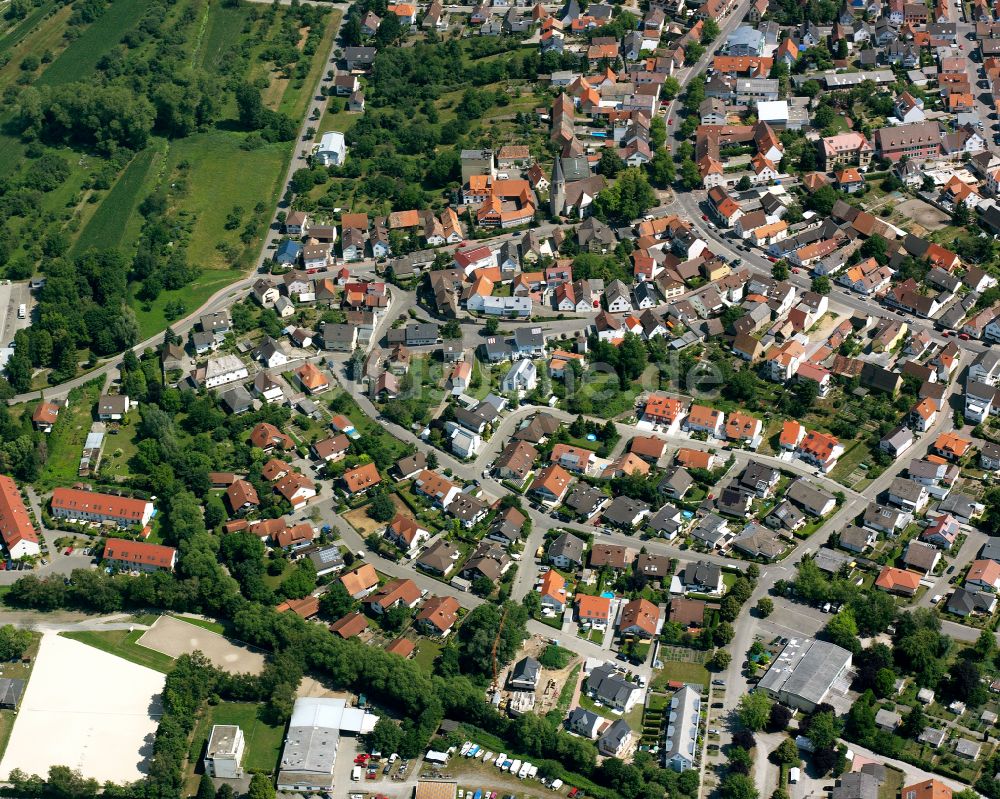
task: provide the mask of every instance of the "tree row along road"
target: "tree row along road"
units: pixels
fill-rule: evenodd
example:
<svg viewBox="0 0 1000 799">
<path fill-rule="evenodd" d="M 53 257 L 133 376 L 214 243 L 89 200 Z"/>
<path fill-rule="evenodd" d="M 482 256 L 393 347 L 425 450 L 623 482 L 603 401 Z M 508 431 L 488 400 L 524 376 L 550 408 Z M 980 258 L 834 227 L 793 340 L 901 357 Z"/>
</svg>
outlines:
<svg viewBox="0 0 1000 799">
<path fill-rule="evenodd" d="M 174 321 L 171 326 L 175 333 L 183 334 L 191 330 L 200 316 L 227 309 L 240 300 L 258 277 L 257 268 L 266 260 L 270 246 L 280 235 L 278 216 L 282 203 L 280 199 L 263 239 L 254 269 L 249 275 L 219 290 L 197 309 L 185 317 Z M 321 114 L 325 106 L 325 99 L 317 100 L 324 82 L 324 77 L 339 47 L 340 28 L 346 15 L 347 3 L 342 0 L 335 2 L 313 2 L 313 4 L 341 10 L 342 15 L 335 29 L 330 49 L 324 56 L 324 65 L 314 86 L 295 141 L 282 186 L 287 188 L 295 171 L 308 165 L 308 157 L 304 154 L 309 148 L 303 149 L 313 113 L 318 109 Z M 97 378 L 111 374 L 119 367 L 121 355 L 113 357 L 97 368 L 59 384 L 45 387 L 43 391 L 48 398 L 58 398 L 66 396 L 72 389 L 79 387 Z M 162 334 L 158 334 L 137 344 L 131 348 L 133 352 L 140 353 L 146 349 L 158 345 L 162 340 Z M 39 398 L 40 391 L 36 390 L 16 395 L 8 400 L 9 406 Z M 269 4 L 271 0 L 251 0 Z"/>
</svg>

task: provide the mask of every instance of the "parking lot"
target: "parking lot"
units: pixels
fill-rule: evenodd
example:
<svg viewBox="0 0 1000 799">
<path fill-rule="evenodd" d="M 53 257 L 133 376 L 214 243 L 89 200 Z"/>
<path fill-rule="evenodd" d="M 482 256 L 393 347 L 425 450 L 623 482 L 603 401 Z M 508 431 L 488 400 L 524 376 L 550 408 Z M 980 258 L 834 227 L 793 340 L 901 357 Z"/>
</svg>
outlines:
<svg viewBox="0 0 1000 799">
<path fill-rule="evenodd" d="M 13 283 L 3 280 L 0 284 L 0 346 L 8 346 L 13 340 L 14 336 L 18 330 L 27 328 L 30 324 L 31 298 L 28 283 L 24 282 Z M 27 307 L 24 319 L 18 318 L 18 309 L 23 303 Z"/>
</svg>

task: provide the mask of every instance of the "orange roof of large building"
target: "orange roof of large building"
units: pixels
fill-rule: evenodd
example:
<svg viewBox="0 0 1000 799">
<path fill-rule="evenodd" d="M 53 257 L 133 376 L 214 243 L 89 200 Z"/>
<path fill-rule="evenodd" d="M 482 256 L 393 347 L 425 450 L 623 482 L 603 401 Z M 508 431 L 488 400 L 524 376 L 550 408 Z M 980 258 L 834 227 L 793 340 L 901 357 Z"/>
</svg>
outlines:
<svg viewBox="0 0 1000 799">
<path fill-rule="evenodd" d="M 457 488 L 456 484 L 449 480 L 445 477 L 431 470 L 425 469 L 417 476 L 414 482 L 417 488 L 424 494 L 438 499 L 443 500 L 451 490 Z"/>
<path fill-rule="evenodd" d="M 367 563 L 351 571 L 341 575 L 340 580 L 347 591 L 353 596 L 370 589 L 378 585 L 378 576 L 373 566 Z"/>
<path fill-rule="evenodd" d="M 37 405 L 32 414 L 32 421 L 36 424 L 41 424 L 54 425 L 57 419 L 60 409 L 59 405 L 49 402 L 42 402 Z"/>
<path fill-rule="evenodd" d="M 260 504 L 259 496 L 254 486 L 244 479 L 237 479 L 229 486 L 225 492 L 231 508 L 235 511 L 240 509 L 247 505 L 253 505 L 255 506 Z"/>
<path fill-rule="evenodd" d="M 792 420 L 787 420 L 783 422 L 782 430 L 779 441 L 780 445 L 784 447 L 794 448 L 799 442 L 805 434 L 805 428 L 799 422 Z"/>
<path fill-rule="evenodd" d="M 920 585 L 920 574 L 890 566 L 884 566 L 875 582 L 876 586 L 887 591 L 904 591 L 910 593 L 915 592 Z"/>
<path fill-rule="evenodd" d="M 706 451 L 689 448 L 679 448 L 676 453 L 676 459 L 678 464 L 688 468 L 710 469 L 713 458 L 712 454 Z"/>
<path fill-rule="evenodd" d="M 13 479 L 3 474 L 0 478 L 0 534 L 9 550 L 22 540 L 38 544 L 38 536 L 32 524 L 16 484 Z"/>
<path fill-rule="evenodd" d="M 301 383 L 310 391 L 329 386 L 329 382 L 320 369 L 316 367 L 313 363 L 307 362 L 296 370 L 296 374 Z"/>
<path fill-rule="evenodd" d="M 712 66 L 715 71 L 721 73 L 735 73 L 740 74 L 745 73 L 764 74 L 769 73 L 773 65 L 773 59 L 768 57 L 750 56 L 724 56 L 720 55 L 713 58 Z"/>
<path fill-rule="evenodd" d="M 598 620 L 606 622 L 609 620 L 611 609 L 611 599 L 603 596 L 596 596 L 578 593 L 576 596 L 577 617 L 582 621 L 591 621 Z"/>
<path fill-rule="evenodd" d="M 800 450 L 823 460 L 828 459 L 836 447 L 840 445 L 839 439 L 831 435 L 817 431 L 809 431 L 799 446 Z"/>
<path fill-rule="evenodd" d="M 420 590 L 413 580 L 406 578 L 392 580 L 384 585 L 366 600 L 367 603 L 377 605 L 383 608 L 389 608 L 397 602 L 412 606 L 420 597 Z"/>
<path fill-rule="evenodd" d="M 317 597 L 310 595 L 300 599 L 290 599 L 278 605 L 276 609 L 278 613 L 291 611 L 302 618 L 307 619 L 317 615 L 319 611 L 319 601 Z"/>
<path fill-rule="evenodd" d="M 291 465 L 280 459 L 276 458 L 272 458 L 263 465 L 261 472 L 263 477 L 270 482 L 276 481 L 293 470 Z"/>
<path fill-rule="evenodd" d="M 398 538 L 404 541 L 408 544 L 412 544 L 416 538 L 418 533 L 423 529 L 414 519 L 398 514 L 397 514 L 388 527 L 388 531 Z"/>
<path fill-rule="evenodd" d="M 417 210 L 408 210 L 406 211 L 394 212 L 389 215 L 388 220 L 388 225 L 390 229 L 400 229 L 420 226 L 420 212 Z"/>
<path fill-rule="evenodd" d="M 172 547 L 144 542 L 121 539 L 107 539 L 102 559 L 122 562 L 138 566 L 152 566 L 157 568 L 172 569 L 176 558 L 176 550 Z"/>
<path fill-rule="evenodd" d="M 975 580 L 990 584 L 996 584 L 1000 579 L 1000 564 L 995 561 L 987 559 L 981 559 L 973 562 L 966 577 L 967 581 Z"/>
<path fill-rule="evenodd" d="M 539 472 L 532 484 L 532 490 L 544 489 L 556 497 L 561 497 L 571 482 L 573 478 L 567 471 L 557 464 L 552 464 Z"/>
<path fill-rule="evenodd" d="M 361 634 L 367 627 L 367 621 L 364 615 L 359 611 L 354 611 L 332 623 L 329 627 L 330 632 L 334 633 L 345 639 L 353 638 Z"/>
<path fill-rule="evenodd" d="M 758 433 L 761 425 L 761 421 L 750 415 L 740 411 L 736 411 L 729 414 L 725 424 L 725 432 L 727 438 L 736 440 L 751 439 Z"/>
<path fill-rule="evenodd" d="M 715 427 L 719 422 L 723 415 L 721 411 L 702 405 L 695 404 L 690 407 L 688 415 L 687 424 L 705 427 Z"/>
<path fill-rule="evenodd" d="M 53 510 L 62 510 L 68 513 L 79 512 L 85 514 L 100 515 L 106 518 L 141 522 L 145 511 L 148 501 L 70 488 L 56 488 L 52 494 L 51 505 Z"/>
<path fill-rule="evenodd" d="M 352 493 L 367 489 L 381 482 L 381 477 L 374 463 L 369 463 L 344 472 L 343 478 L 348 490 Z"/>
<path fill-rule="evenodd" d="M 683 414 L 685 409 L 682 401 L 676 398 L 658 394 L 651 394 L 647 399 L 644 410 L 644 414 L 648 416 L 654 416 L 668 420 L 668 423 L 672 423 L 677 417 Z"/>
<path fill-rule="evenodd" d="M 644 457 L 657 459 L 662 456 L 666 446 L 666 441 L 654 436 L 634 436 L 629 443 L 629 451 L 641 457 Z"/>
<path fill-rule="evenodd" d="M 303 522 L 281 530 L 272 537 L 280 548 L 285 548 L 299 542 L 313 540 L 315 536 L 315 531 L 308 522 Z"/>
<path fill-rule="evenodd" d="M 406 638 L 400 637 L 391 642 L 384 650 L 390 653 L 395 654 L 403 658 L 407 658 L 412 654 L 416 647 L 415 643 L 411 640 Z"/>
<path fill-rule="evenodd" d="M 290 449 L 294 446 L 291 438 L 282 432 L 271 423 L 261 422 L 254 427 L 251 433 L 250 438 L 251 445 L 263 449 L 271 448 L 276 446 L 285 449 Z"/>
</svg>

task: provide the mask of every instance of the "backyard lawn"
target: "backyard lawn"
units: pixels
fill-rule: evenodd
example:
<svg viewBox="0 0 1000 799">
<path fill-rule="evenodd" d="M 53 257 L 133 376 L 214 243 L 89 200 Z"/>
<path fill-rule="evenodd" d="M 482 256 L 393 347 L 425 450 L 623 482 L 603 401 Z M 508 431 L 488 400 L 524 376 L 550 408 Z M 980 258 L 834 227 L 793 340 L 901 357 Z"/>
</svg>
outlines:
<svg viewBox="0 0 1000 799">
<path fill-rule="evenodd" d="M 657 673 L 652 682 L 652 690 L 666 690 L 668 681 L 676 681 L 688 683 L 695 683 L 706 686 L 710 680 L 710 673 L 702 664 L 673 660 L 666 660 L 663 667 Z"/>
<path fill-rule="evenodd" d="M 72 391 L 69 396 L 69 407 L 62 410 L 52 431 L 47 438 L 48 457 L 37 484 L 38 490 L 45 491 L 56 486 L 70 485 L 78 479 L 78 469 L 83 447 L 93 419 L 93 408 L 101 392 L 104 379 L 98 379 Z"/>
<path fill-rule="evenodd" d="M 420 665 L 430 674 L 433 669 L 433 663 L 443 647 L 439 642 L 426 638 L 422 638 L 418 641 L 413 660 Z"/>
</svg>

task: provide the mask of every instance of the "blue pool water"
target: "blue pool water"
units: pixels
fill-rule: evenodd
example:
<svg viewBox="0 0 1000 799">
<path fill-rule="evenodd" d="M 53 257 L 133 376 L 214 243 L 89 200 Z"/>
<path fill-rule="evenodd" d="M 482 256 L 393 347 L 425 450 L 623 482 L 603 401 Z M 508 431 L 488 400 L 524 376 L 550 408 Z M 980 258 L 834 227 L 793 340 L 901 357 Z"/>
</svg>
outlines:
<svg viewBox="0 0 1000 799">
<path fill-rule="evenodd" d="M 597 438 L 595 433 L 588 433 L 586 437 L 588 441 L 596 441 Z"/>
<path fill-rule="evenodd" d="M 614 598 L 615 594 L 612 592 L 605 591 L 607 592 L 602 592 L 601 597 L 606 598 L 610 598 L 608 599 Z"/>
<path fill-rule="evenodd" d="M 686 511 L 682 511 L 682 517 L 686 519 L 690 519 L 693 518 L 694 514 L 693 512 L 685 510 Z"/>
</svg>

